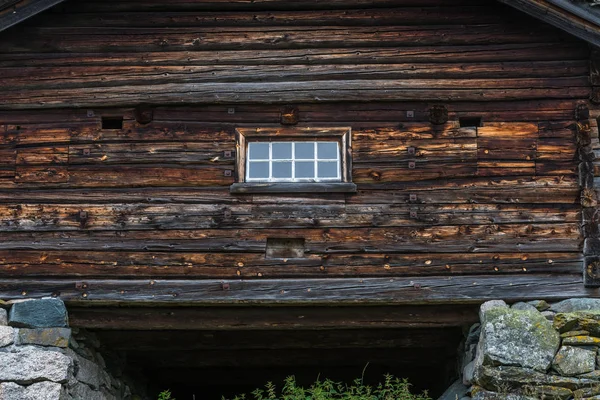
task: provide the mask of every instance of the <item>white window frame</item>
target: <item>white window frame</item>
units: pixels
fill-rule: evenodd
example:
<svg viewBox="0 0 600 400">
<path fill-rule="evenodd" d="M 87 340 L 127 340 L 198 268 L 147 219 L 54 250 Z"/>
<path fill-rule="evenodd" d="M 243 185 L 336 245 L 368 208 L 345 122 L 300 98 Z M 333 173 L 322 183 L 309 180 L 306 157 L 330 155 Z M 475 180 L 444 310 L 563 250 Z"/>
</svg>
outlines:
<svg viewBox="0 0 600 400">
<path fill-rule="evenodd" d="M 266 142 L 262 140 L 249 140 L 246 149 L 246 171 L 245 182 L 341 182 L 341 150 L 339 141 L 325 140 L 294 141 L 280 140 Z M 269 170 L 269 176 L 266 178 L 249 178 L 250 162 L 268 162 Z M 269 147 L 269 157 L 266 159 L 250 159 L 250 146 L 254 143 L 266 143 Z M 273 162 L 291 162 L 291 178 L 277 178 L 273 177 Z M 297 179 L 295 169 L 297 160 L 299 162 L 314 162 L 314 176 L 311 178 L 302 177 Z M 318 143 L 333 143 L 337 145 L 337 151 L 336 158 L 318 158 Z M 313 143 L 313 159 L 302 159 L 296 158 L 295 149 L 298 143 Z M 278 143 L 291 143 L 291 158 L 273 158 L 273 144 Z M 319 177 L 318 162 L 336 162 L 336 177 Z"/>
</svg>

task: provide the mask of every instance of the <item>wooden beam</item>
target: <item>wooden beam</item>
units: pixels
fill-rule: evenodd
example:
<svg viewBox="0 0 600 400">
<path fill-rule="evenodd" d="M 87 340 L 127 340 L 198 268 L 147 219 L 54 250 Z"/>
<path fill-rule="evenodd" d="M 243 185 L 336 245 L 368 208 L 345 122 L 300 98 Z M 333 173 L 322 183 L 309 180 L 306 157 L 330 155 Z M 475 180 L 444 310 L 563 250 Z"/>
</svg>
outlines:
<svg viewBox="0 0 600 400">
<path fill-rule="evenodd" d="M 581 275 L 525 274 L 511 275 L 401 278 L 290 279 L 224 280 L 209 279 L 205 280 L 99 280 L 93 279 L 84 281 L 64 280 L 8 279 L 0 280 L 0 298 L 9 299 L 35 298 L 54 295 L 72 304 L 130 304 L 229 305 L 243 304 L 316 305 L 373 305 L 451 303 L 474 304 L 493 299 L 500 298 L 510 301 L 542 299 L 555 300 L 573 297 L 594 297 L 600 294 L 598 289 L 584 289 Z"/>
<path fill-rule="evenodd" d="M 21 0 L 23 1 L 9 2 L 3 2 L 0 6 L 0 32 L 27 19 L 55 5 L 60 3 L 65 0 Z"/>
<path fill-rule="evenodd" d="M 269 330 L 286 331 L 303 329 L 336 330 L 349 330 L 382 328 L 386 329 L 399 328 L 440 328 L 468 326 L 479 320 L 478 313 L 479 305 L 393 306 L 309 307 L 229 307 L 225 306 L 213 307 L 76 307 L 69 305 L 70 326 L 91 329 L 116 330 L 202 330 L 206 331 L 239 330 L 247 332 L 251 330 Z"/>
<path fill-rule="evenodd" d="M 571 13 L 572 10 L 566 8 L 562 2 L 541 0 L 498 0 L 504 3 L 552 25 L 577 37 L 584 40 L 593 45 L 600 46 L 600 26 L 596 23 L 590 21 L 591 18 L 585 19 L 577 15 Z"/>
</svg>

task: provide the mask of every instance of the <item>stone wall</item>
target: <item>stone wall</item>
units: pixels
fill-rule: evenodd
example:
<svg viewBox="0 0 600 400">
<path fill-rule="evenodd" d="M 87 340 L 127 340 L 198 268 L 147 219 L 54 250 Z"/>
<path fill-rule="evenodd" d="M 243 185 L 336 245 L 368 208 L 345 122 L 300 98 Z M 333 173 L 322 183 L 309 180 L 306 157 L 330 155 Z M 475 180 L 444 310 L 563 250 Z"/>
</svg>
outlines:
<svg viewBox="0 0 600 400">
<path fill-rule="evenodd" d="M 109 367 L 103 356 L 98 352 L 99 344 L 92 333 L 69 328 L 67 311 L 62 301 L 54 298 L 24 301 L 13 304 L 3 304 L 4 308 L 0 308 L 0 400 L 131 400 L 142 399 L 146 397 L 132 394 L 131 381 L 121 375 L 118 357 L 111 355 Z"/>
<path fill-rule="evenodd" d="M 544 301 L 517 303 L 510 306 L 499 300 L 484 303 L 480 309 L 480 323 L 473 326 L 466 337 L 461 365 L 462 377 L 439 399 L 448 400 L 458 400 L 474 399 L 478 400 L 591 399 L 600 399 L 600 356 L 598 350 L 600 346 L 600 299 L 571 299 L 550 305 Z"/>
</svg>

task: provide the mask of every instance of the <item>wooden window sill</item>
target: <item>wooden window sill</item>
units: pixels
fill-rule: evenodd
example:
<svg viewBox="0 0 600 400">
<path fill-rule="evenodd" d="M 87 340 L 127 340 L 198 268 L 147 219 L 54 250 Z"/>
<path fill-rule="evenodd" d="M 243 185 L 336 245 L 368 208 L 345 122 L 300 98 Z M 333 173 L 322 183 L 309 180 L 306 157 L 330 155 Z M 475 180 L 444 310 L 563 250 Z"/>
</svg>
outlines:
<svg viewBox="0 0 600 400">
<path fill-rule="evenodd" d="M 305 183 L 235 183 L 230 186 L 230 193 L 235 194 L 260 193 L 355 193 L 357 190 L 356 184 L 344 182 L 322 183 L 316 183 L 309 182 Z"/>
</svg>

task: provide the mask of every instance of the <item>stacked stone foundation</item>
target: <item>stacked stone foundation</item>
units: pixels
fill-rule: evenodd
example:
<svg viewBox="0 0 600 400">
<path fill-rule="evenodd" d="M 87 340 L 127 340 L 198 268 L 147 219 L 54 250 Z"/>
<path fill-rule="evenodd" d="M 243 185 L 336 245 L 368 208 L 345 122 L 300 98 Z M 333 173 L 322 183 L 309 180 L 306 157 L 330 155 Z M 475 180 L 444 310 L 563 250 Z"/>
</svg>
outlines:
<svg viewBox="0 0 600 400">
<path fill-rule="evenodd" d="M 547 399 L 565 400 L 576 399 L 600 399 L 600 299 L 570 299 L 554 304 L 538 301 L 508 305 L 500 300 L 484 303 L 480 310 L 480 323 L 473 326 L 466 337 L 461 365 L 462 377 L 439 400 L 524 400 Z"/>
<path fill-rule="evenodd" d="M 99 351 L 99 343 L 93 333 L 69 328 L 67 312 L 62 300 L 50 298 L 3 305 L 0 309 L 0 400 L 140 400 L 147 397 L 132 392 L 131 380 L 121 374 L 120 361 L 118 355 L 111 354 L 108 362 Z"/>
</svg>

